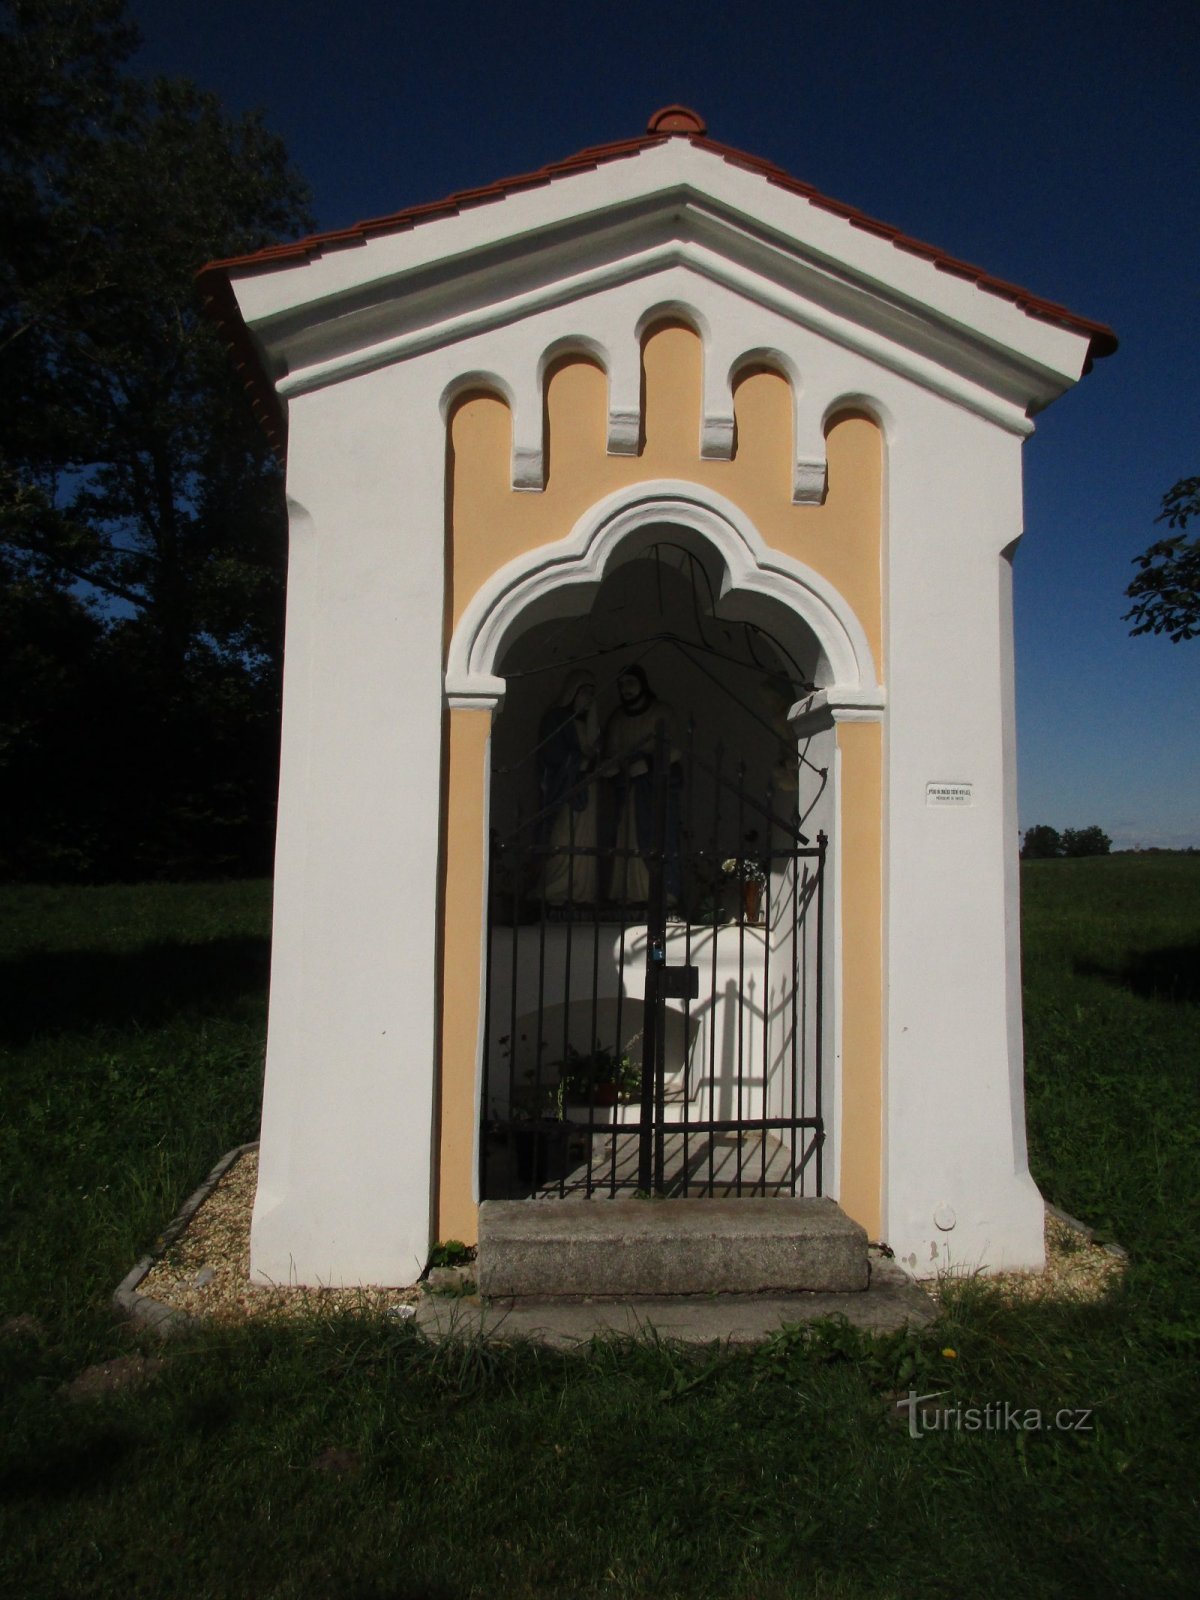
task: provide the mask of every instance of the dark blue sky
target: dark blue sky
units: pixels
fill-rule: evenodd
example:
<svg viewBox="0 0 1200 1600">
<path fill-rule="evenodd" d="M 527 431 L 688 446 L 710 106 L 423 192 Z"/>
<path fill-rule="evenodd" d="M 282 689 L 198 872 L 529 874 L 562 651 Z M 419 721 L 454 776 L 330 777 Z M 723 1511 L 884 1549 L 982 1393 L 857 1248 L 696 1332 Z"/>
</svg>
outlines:
<svg viewBox="0 0 1200 1600">
<path fill-rule="evenodd" d="M 191 76 L 237 110 L 261 108 L 312 186 L 320 225 L 333 227 L 546 163 L 590 144 L 640 133 L 655 107 L 679 100 L 703 112 L 712 137 L 767 157 L 828 193 L 1116 329 L 1122 348 L 1043 415 L 1026 451 L 1026 533 L 1017 558 L 1017 651 L 1022 826 L 1101 824 L 1117 844 L 1200 844 L 1200 643 L 1129 637 L 1121 619 L 1133 556 L 1157 535 L 1153 522 L 1162 493 L 1180 477 L 1200 472 L 1200 231 L 1197 206 L 1200 7 L 1154 3 L 928 4 L 653 4 L 600 8 L 567 3 L 417 5 L 357 0 L 208 0 L 202 5 L 132 0 L 144 37 L 142 68 Z"/>
</svg>

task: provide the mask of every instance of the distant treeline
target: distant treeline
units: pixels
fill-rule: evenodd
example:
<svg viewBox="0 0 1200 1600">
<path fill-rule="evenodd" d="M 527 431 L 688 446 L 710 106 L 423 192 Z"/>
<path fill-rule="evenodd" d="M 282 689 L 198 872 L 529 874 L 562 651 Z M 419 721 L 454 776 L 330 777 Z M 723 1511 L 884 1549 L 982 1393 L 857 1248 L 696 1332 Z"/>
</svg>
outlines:
<svg viewBox="0 0 1200 1600">
<path fill-rule="evenodd" d="M 1047 825 L 1038 825 L 1028 829 L 1024 835 L 1021 850 L 1022 859 L 1074 858 L 1107 855 L 1111 850 L 1111 840 L 1097 824 L 1078 829 L 1067 829 L 1061 832 Z"/>
</svg>

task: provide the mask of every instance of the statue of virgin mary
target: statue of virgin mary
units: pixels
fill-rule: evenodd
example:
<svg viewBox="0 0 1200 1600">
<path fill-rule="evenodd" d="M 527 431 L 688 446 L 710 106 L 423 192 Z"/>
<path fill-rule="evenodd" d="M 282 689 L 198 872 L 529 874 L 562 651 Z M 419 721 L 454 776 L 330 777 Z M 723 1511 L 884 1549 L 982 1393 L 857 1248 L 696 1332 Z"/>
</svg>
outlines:
<svg viewBox="0 0 1200 1600">
<path fill-rule="evenodd" d="M 653 847 L 653 803 L 655 764 L 659 756 L 658 731 L 661 725 L 665 742 L 663 753 L 667 765 L 666 836 L 660 843 L 664 859 L 664 878 L 667 904 L 677 904 L 680 893 L 679 827 L 679 793 L 682 782 L 681 754 L 676 739 L 676 718 L 673 708 L 656 696 L 641 665 L 632 664 L 618 678 L 619 704 L 605 725 L 602 775 L 615 779 L 616 838 L 610 898 L 628 904 L 641 904 L 649 899 L 650 875 L 645 857 Z"/>
<path fill-rule="evenodd" d="M 539 726 L 538 763 L 542 847 L 546 852 L 541 886 L 547 905 L 593 904 L 597 893 L 596 846 L 597 842 L 595 770 L 600 736 L 593 676 L 584 670 L 567 675 L 555 704 L 546 711 Z"/>
</svg>

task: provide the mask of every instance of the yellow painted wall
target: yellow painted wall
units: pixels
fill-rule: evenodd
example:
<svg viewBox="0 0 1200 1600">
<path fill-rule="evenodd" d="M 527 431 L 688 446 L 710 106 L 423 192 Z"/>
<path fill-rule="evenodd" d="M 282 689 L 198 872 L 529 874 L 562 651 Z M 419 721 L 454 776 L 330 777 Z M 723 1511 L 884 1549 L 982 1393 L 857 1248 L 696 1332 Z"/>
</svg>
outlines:
<svg viewBox="0 0 1200 1600">
<path fill-rule="evenodd" d="M 836 732 L 840 771 L 840 827 L 842 971 L 842 1078 L 840 1148 L 840 1203 L 847 1214 L 865 1227 L 872 1240 L 882 1235 L 882 1071 L 883 1025 L 882 820 L 882 723 L 842 722 Z"/>
<path fill-rule="evenodd" d="M 511 491 L 511 422 L 506 402 L 481 394 L 461 401 L 452 414 L 450 607 L 453 626 L 486 578 L 519 554 L 563 538 L 591 504 L 623 487 L 654 478 L 690 479 L 725 496 L 747 513 L 768 545 L 808 565 L 830 581 L 850 604 L 867 634 L 881 679 L 884 674 L 880 587 L 881 438 L 873 421 L 858 415 L 835 421 L 828 434 L 828 492 L 822 506 L 792 504 L 792 402 L 790 384 L 781 374 L 757 369 L 735 385 L 736 451 L 733 461 L 701 460 L 699 453 L 702 351 L 699 337 L 683 325 L 667 325 L 647 338 L 644 348 L 644 446 L 639 456 L 607 456 L 607 377 L 599 365 L 582 359 L 558 363 L 547 381 L 547 479 L 543 493 Z"/>
<path fill-rule="evenodd" d="M 451 709 L 448 719 L 447 793 L 443 906 L 440 1093 L 436 1220 L 436 1238 L 476 1242 L 477 1209 L 472 1196 L 472 1161 L 476 1116 L 475 1092 L 479 1018 L 480 963 L 484 936 L 484 834 L 486 811 L 487 755 L 491 716 L 487 710 Z"/>
<path fill-rule="evenodd" d="M 658 477 L 691 480 L 727 497 L 747 513 L 768 545 L 804 563 L 829 580 L 851 605 L 867 635 L 882 682 L 884 668 L 881 589 L 882 445 L 876 424 L 859 414 L 834 420 L 827 434 L 828 486 L 823 505 L 792 504 L 792 393 L 787 379 L 772 370 L 751 369 L 735 385 L 736 450 L 731 461 L 702 460 L 700 454 L 702 346 L 693 329 L 670 322 L 651 330 L 643 344 L 643 443 L 637 457 L 607 455 L 607 375 L 585 358 L 562 360 L 549 370 L 546 387 L 546 484 L 542 493 L 511 490 L 511 420 L 506 402 L 489 394 L 466 395 L 454 406 L 449 423 L 447 483 L 447 635 L 485 580 L 517 556 L 563 538 L 591 505 L 620 488 Z M 475 1121 L 474 1088 L 479 1026 L 477 968 L 484 927 L 483 838 L 487 714 L 455 710 L 450 717 L 447 793 L 438 1205 L 438 1236 L 475 1240 L 470 1163 Z M 843 820 L 856 844 L 843 833 L 843 928 L 854 927 L 860 951 L 843 964 L 843 1039 L 855 1064 L 843 1084 L 843 1207 L 878 1237 L 880 1200 L 879 1158 L 881 939 L 879 874 L 881 767 L 865 753 L 871 735 L 879 752 L 879 727 L 846 726 L 842 794 L 853 798 L 854 817 Z"/>
</svg>

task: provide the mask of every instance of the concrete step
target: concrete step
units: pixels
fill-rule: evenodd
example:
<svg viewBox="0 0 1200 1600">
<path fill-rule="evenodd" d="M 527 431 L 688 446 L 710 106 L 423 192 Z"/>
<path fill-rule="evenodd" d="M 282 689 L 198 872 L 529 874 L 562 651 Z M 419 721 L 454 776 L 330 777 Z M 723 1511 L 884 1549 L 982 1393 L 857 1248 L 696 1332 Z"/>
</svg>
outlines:
<svg viewBox="0 0 1200 1600">
<path fill-rule="evenodd" d="M 488 1201 L 481 1206 L 477 1267 L 480 1294 L 489 1297 L 634 1296 L 815 1291 L 831 1293 L 864 1291 L 869 1279 L 866 1232 L 828 1199 L 725 1199 Z"/>
</svg>

